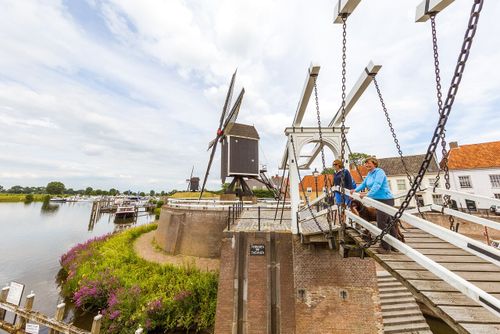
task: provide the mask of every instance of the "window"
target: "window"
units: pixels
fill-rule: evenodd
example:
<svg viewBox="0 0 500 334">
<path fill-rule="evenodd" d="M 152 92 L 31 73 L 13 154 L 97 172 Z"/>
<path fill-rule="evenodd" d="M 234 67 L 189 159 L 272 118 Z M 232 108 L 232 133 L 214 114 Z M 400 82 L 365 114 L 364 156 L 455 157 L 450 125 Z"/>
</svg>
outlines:
<svg viewBox="0 0 500 334">
<path fill-rule="evenodd" d="M 459 183 L 461 188 L 472 188 L 471 179 L 470 181 L 470 176 L 459 176 L 458 179 L 459 179 Z"/>
<path fill-rule="evenodd" d="M 307 187 L 306 191 L 307 189 L 307 193 L 311 193 L 312 191 L 312 187 Z"/>
<path fill-rule="evenodd" d="M 416 196 L 416 200 L 418 204 L 418 206 L 423 206 L 425 205 L 424 200 L 422 195 L 417 194 Z"/>
<path fill-rule="evenodd" d="M 500 193 L 495 193 L 494 196 L 496 199 L 500 199 Z"/>
<path fill-rule="evenodd" d="M 496 174 L 498 175 L 489 175 L 491 184 L 493 188 L 500 188 L 500 175 Z"/>
<path fill-rule="evenodd" d="M 439 205 L 443 205 L 443 200 L 442 195 L 438 194 L 432 194 L 432 199 L 434 204 Z"/>
<path fill-rule="evenodd" d="M 475 201 L 469 200 L 466 199 L 465 201 L 467 209 L 470 211 L 477 211 L 476 205 Z"/>
<path fill-rule="evenodd" d="M 434 186 L 436 182 L 436 178 L 430 178 L 428 179 L 429 183 L 429 187 L 434 187 Z M 439 181 L 437 184 L 438 189 L 440 186 Z"/>
<path fill-rule="evenodd" d="M 405 179 L 398 179 L 396 180 L 397 184 L 397 190 L 402 191 L 406 190 L 406 184 Z"/>
</svg>

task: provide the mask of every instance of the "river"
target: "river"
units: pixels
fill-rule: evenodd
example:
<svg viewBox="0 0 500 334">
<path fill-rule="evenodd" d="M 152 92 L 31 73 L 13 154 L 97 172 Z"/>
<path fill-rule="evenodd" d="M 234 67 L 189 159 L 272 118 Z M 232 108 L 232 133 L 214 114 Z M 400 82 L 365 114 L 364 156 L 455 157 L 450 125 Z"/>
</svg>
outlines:
<svg viewBox="0 0 500 334">
<path fill-rule="evenodd" d="M 38 203 L 25 204 L 21 203 L 0 203 L 0 283 L 2 287 L 7 285 L 12 281 L 24 284 L 25 288 L 21 305 L 24 305 L 26 295 L 32 291 L 36 294 L 34 306 L 34 310 L 53 316 L 57 304 L 62 301 L 56 279 L 57 274 L 60 268 L 59 261 L 60 256 L 73 246 L 88 239 L 112 232 L 125 226 L 145 224 L 154 220 L 154 216 L 140 212 L 136 224 L 115 224 L 111 214 L 102 214 L 93 225 L 89 225 L 92 203 L 87 202 L 67 203 L 52 204 L 48 207 Z M 73 321 L 75 317 L 70 307 L 65 315 L 65 321 Z M 48 333 L 47 329 L 41 329 L 39 333 Z M 79 324 L 82 319 L 76 319 Z M 0 329 L 1 334 L 6 333 Z"/>
</svg>

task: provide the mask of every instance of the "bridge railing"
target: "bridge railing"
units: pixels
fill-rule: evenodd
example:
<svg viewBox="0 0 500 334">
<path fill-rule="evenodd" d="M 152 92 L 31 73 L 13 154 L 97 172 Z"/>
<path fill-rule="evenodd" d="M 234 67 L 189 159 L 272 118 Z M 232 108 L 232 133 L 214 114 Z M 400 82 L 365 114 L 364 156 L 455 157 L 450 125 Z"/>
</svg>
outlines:
<svg viewBox="0 0 500 334">
<path fill-rule="evenodd" d="M 395 238 L 389 235 L 384 235 L 383 240 L 403 254 L 407 256 L 464 294 L 478 303 L 498 317 L 500 317 L 500 300 L 459 276 L 433 260 L 407 245 Z M 372 234 L 377 235 L 381 233 L 381 230 L 369 222 L 349 211 L 346 211 L 346 215 L 350 220 L 354 221 L 362 226 Z M 376 208 L 387 213 L 392 210 L 383 210 L 391 207 L 384 205 L 388 208 Z"/>
<path fill-rule="evenodd" d="M 454 245 L 468 252 L 484 259 L 500 267 L 500 250 L 468 237 L 457 233 L 421 218 L 405 212 L 400 219 L 404 220 L 407 223 Z M 367 205 L 375 208 L 392 216 L 396 213 L 398 209 L 369 198 L 365 197 L 362 200 L 359 195 L 355 193 L 351 196 Z"/>
</svg>

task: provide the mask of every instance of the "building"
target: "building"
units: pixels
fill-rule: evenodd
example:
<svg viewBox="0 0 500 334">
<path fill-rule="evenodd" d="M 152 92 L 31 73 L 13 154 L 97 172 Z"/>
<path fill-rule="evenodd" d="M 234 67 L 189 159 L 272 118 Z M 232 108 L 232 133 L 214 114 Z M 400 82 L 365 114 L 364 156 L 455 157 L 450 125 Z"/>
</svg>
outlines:
<svg viewBox="0 0 500 334">
<path fill-rule="evenodd" d="M 450 173 L 450 189 L 488 197 L 492 197 L 500 199 L 500 141 L 475 144 L 458 145 L 458 142 L 450 142 L 450 147 L 448 159 L 448 166 Z M 488 209 L 476 207 L 476 202 L 469 200 L 460 200 L 457 204 L 458 208 L 471 210 L 482 209 Z"/>
<path fill-rule="evenodd" d="M 333 175 L 329 174 L 325 175 L 321 174 L 317 176 L 311 175 L 305 175 L 302 177 L 302 181 L 299 187 L 300 196 L 301 200 L 304 200 L 304 193 L 310 200 L 314 200 L 318 196 L 319 196 L 324 192 L 325 186 L 325 181 L 326 179 L 330 188 L 333 184 Z"/>
<path fill-rule="evenodd" d="M 399 206 L 402 202 L 411 185 L 408 179 L 402 162 L 400 157 L 391 157 L 387 158 L 379 158 L 379 167 L 383 169 L 387 176 L 390 188 L 396 199 L 394 205 Z M 439 168 L 436 158 L 434 156 L 420 185 L 422 190 L 433 188 L 435 183 Z M 409 175 L 416 176 L 425 157 L 423 153 L 422 155 L 408 155 L 403 158 L 408 169 Z M 421 191 L 416 193 L 416 199 L 422 205 L 433 204 L 442 204 L 442 200 L 441 195 L 434 195 L 429 192 Z M 351 174 L 358 185 L 362 182 L 358 172 L 352 165 L 351 167 Z M 359 171 L 364 178 L 367 174 L 367 169 L 363 166 L 358 166 Z M 410 202 L 410 206 L 416 206 L 415 198 Z"/>
</svg>

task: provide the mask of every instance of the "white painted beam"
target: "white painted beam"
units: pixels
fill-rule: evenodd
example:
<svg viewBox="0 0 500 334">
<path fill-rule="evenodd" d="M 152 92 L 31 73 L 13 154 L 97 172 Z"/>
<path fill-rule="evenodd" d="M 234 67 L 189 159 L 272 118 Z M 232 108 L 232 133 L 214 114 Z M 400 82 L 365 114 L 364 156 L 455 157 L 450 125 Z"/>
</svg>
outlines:
<svg viewBox="0 0 500 334">
<path fill-rule="evenodd" d="M 465 236 L 413 215 L 404 212 L 401 218 L 407 223 L 439 238 L 464 250 L 500 267 L 500 250 L 492 247 L 481 242 Z M 371 206 L 392 216 L 399 210 L 396 208 L 366 197 L 362 198 L 356 193 L 350 196 L 361 201 L 366 205 Z"/>
<path fill-rule="evenodd" d="M 304 86 L 301 97 L 299 101 L 298 105 L 292 126 L 299 127 L 303 119 L 312 91 L 314 87 L 314 82 L 319 73 L 320 67 L 319 65 L 311 64 L 308 70 Z"/>
<path fill-rule="evenodd" d="M 459 211 L 447 208 L 444 208 L 443 212 L 446 214 L 469 221 L 474 223 L 492 228 L 500 231 L 500 223 L 487 219 L 472 215 Z M 443 206 L 432 204 L 431 206 L 432 210 L 438 211 L 441 212 L 443 208 Z"/>
<path fill-rule="evenodd" d="M 379 71 L 383 65 L 375 65 L 371 60 L 360 75 L 357 81 L 351 90 L 346 98 L 345 105 L 345 116 L 347 117 L 348 114 L 364 92 L 373 79 L 373 75 L 376 75 Z M 329 127 L 335 126 L 339 126 L 341 123 L 342 113 L 341 106 L 329 124 Z"/>
<path fill-rule="evenodd" d="M 425 0 L 417 6 L 416 11 L 415 22 L 425 22 L 430 19 L 429 13 L 437 13 L 443 10 L 455 0 Z"/>
<path fill-rule="evenodd" d="M 489 311 L 498 317 L 500 317 L 500 300 L 491 295 L 439 264 L 407 245 L 401 242 L 395 238 L 389 235 L 385 235 L 383 238 L 388 244 L 397 249 L 402 253 L 446 282 L 461 292 L 481 305 Z M 349 211 L 346 211 L 346 216 L 361 225 L 373 235 L 379 235 L 382 231 L 375 226 Z"/>
<path fill-rule="evenodd" d="M 450 190 L 443 188 L 436 188 L 434 192 L 438 194 L 449 195 L 453 198 L 473 200 L 477 203 L 477 206 L 485 207 L 493 205 L 500 206 L 500 199 L 497 199 L 479 195 L 456 191 Z"/>
<path fill-rule="evenodd" d="M 337 0 L 339 1 L 335 4 L 334 13 L 334 23 L 342 23 L 342 17 L 345 16 L 349 16 L 355 9 L 360 2 L 362 0 Z"/>
</svg>

